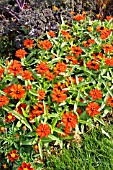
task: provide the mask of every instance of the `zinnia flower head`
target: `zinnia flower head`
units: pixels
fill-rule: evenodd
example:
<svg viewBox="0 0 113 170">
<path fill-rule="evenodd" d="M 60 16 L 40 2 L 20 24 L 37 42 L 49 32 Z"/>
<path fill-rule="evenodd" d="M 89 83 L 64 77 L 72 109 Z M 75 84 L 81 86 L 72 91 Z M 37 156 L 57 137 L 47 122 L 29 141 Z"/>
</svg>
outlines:
<svg viewBox="0 0 113 170">
<path fill-rule="evenodd" d="M 21 74 L 23 70 L 22 67 L 21 63 L 19 61 L 15 60 L 14 59 L 8 69 L 8 74 L 9 74 L 13 73 L 15 77 L 17 74 Z"/>
<path fill-rule="evenodd" d="M 56 68 L 55 66 L 54 71 L 56 74 L 57 75 L 62 72 L 65 72 L 67 67 L 67 65 L 63 62 L 59 62 L 56 64 Z"/>
<path fill-rule="evenodd" d="M 92 102 L 88 103 L 88 105 L 86 107 L 86 112 L 89 116 L 93 117 L 98 114 L 100 114 L 100 111 L 98 109 L 101 107 L 97 104 L 99 103 L 93 102 Z"/>
<path fill-rule="evenodd" d="M 107 105 L 111 106 L 112 108 L 113 106 L 113 97 L 111 96 L 109 96 L 107 100 Z"/>
<path fill-rule="evenodd" d="M 20 49 L 16 51 L 15 56 L 21 59 L 24 58 L 27 53 L 24 49 Z"/>
<path fill-rule="evenodd" d="M 11 90 L 10 96 L 15 99 L 17 99 L 24 98 L 24 97 L 26 93 L 25 89 L 22 89 L 24 88 L 20 85 L 22 84 L 14 84 L 12 85 L 10 90 Z"/>
<path fill-rule="evenodd" d="M 40 100 L 44 100 L 45 96 L 45 94 L 46 94 L 44 90 L 39 90 L 37 91 L 38 95 L 38 99 Z"/>
<path fill-rule="evenodd" d="M 19 151 L 15 150 L 13 150 L 9 152 L 7 156 L 8 156 L 8 159 L 12 162 L 13 162 L 19 158 L 19 155 L 16 153 Z"/>
<path fill-rule="evenodd" d="M 105 58 L 105 64 L 108 66 L 113 66 L 113 57 L 111 58 Z"/>
<path fill-rule="evenodd" d="M 43 48 L 44 50 L 48 50 L 52 47 L 52 43 L 48 40 L 44 40 L 39 42 L 39 46 Z"/>
<path fill-rule="evenodd" d="M 8 104 L 9 102 L 9 100 L 7 96 L 0 96 L 0 107 L 1 107 Z"/>
<path fill-rule="evenodd" d="M 74 18 L 74 20 L 81 21 L 79 20 L 84 20 L 85 18 L 85 16 L 80 14 L 78 14 L 72 18 Z"/>
<path fill-rule="evenodd" d="M 34 80 L 34 79 L 31 72 L 27 70 L 24 70 L 22 73 L 22 78 L 26 80 Z"/>
<path fill-rule="evenodd" d="M 34 41 L 34 40 L 29 39 L 25 39 L 24 42 L 24 46 L 27 48 L 33 48 L 34 44 L 33 45 Z"/>
<path fill-rule="evenodd" d="M 54 36 L 55 38 L 55 33 L 52 31 L 47 32 L 48 35 L 53 38 Z"/>
<path fill-rule="evenodd" d="M 34 168 L 32 168 L 30 163 L 23 162 L 21 166 L 17 168 L 19 169 L 17 170 L 34 170 Z"/>
<path fill-rule="evenodd" d="M 81 47 L 77 46 L 72 46 L 72 48 L 71 49 L 73 54 L 76 54 L 76 58 L 77 57 L 82 54 L 83 50 L 82 51 Z"/>
<path fill-rule="evenodd" d="M 12 122 L 16 119 L 14 115 L 11 114 L 13 113 L 8 113 L 5 118 L 6 122 L 10 123 L 11 122 Z"/>
<path fill-rule="evenodd" d="M 77 123 L 77 116 L 75 115 L 71 112 L 67 113 L 69 112 L 67 112 L 63 114 L 62 119 L 61 121 L 65 124 L 63 125 L 70 128 L 75 128 L 75 127 Z"/>
<path fill-rule="evenodd" d="M 38 73 L 42 75 L 49 71 L 49 65 L 48 67 L 46 62 L 40 62 L 40 64 L 38 64 L 36 69 Z"/>
<path fill-rule="evenodd" d="M 41 138 L 44 137 L 48 137 L 48 136 L 51 132 L 51 130 L 48 124 L 42 124 L 42 123 L 37 127 L 36 131 L 37 135 Z"/>
<path fill-rule="evenodd" d="M 92 98 L 93 100 L 100 99 L 102 98 L 102 94 L 101 90 L 95 89 L 91 89 L 93 90 L 90 90 L 89 94 Z"/>
</svg>

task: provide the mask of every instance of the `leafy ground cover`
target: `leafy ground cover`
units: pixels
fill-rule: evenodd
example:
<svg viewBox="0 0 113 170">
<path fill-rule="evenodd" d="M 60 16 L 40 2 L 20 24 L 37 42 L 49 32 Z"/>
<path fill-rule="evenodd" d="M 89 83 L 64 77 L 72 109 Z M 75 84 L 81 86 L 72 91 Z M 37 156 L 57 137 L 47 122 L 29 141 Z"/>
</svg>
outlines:
<svg viewBox="0 0 113 170">
<path fill-rule="evenodd" d="M 103 169 L 108 170 L 112 170 L 113 168 L 113 125 L 109 126 L 104 126 L 104 129 L 99 127 L 100 128 L 93 129 L 86 133 L 85 132 L 82 138 L 83 140 L 79 145 L 73 143 L 72 146 L 69 147 L 69 149 L 65 149 L 60 153 L 54 154 L 47 157 L 47 161 L 45 169 L 50 170 L 50 169 L 53 170 L 80 170 L 82 166 L 82 169 L 85 170 L 101 170 Z"/>
<path fill-rule="evenodd" d="M 14 53 L 10 53 L 7 57 L 2 49 L 2 57 L 0 61 L 0 140 L 1 146 L 0 150 L 1 154 L 4 158 L 1 163 L 1 167 L 6 164 L 13 169 L 24 170 L 26 169 L 33 170 L 43 166 L 39 161 L 44 159 L 44 152 L 49 153 L 52 145 L 62 148 L 67 140 L 72 141 L 76 139 L 78 134 L 83 134 L 89 129 L 95 127 L 98 123 L 104 125 L 104 119 L 108 114 L 112 112 L 113 106 L 113 26 L 113 17 L 108 15 L 104 21 L 102 21 L 98 18 L 95 20 L 91 20 L 91 16 L 84 13 L 75 15 L 71 13 L 73 19 L 71 24 L 65 23 L 61 16 L 62 23 L 58 32 L 48 31 L 40 37 L 35 39 L 28 36 L 25 37 L 22 48 L 17 50 L 13 49 Z M 93 132 L 92 143 L 89 143 L 88 137 L 84 135 L 84 140 L 86 143 L 87 149 L 93 142 L 94 139 L 98 144 L 98 148 L 101 143 L 96 140 L 98 133 Z M 83 168 L 91 166 L 94 170 L 98 165 L 90 163 L 86 163 Z M 111 154 L 112 151 L 110 143 L 109 149 Z M 110 168 L 112 164 L 110 163 L 106 167 Z M 90 162 L 91 160 L 87 155 L 87 160 Z M 80 150 L 78 146 L 78 156 Z M 99 151 L 99 157 L 101 157 L 101 153 Z M 102 146 L 106 148 L 108 146 L 104 145 Z M 86 153 L 93 154 L 90 151 Z M 49 157 L 47 163 L 49 166 Z M 101 152 L 104 152 L 103 147 Z M 107 150 L 105 154 L 107 155 Z"/>
</svg>

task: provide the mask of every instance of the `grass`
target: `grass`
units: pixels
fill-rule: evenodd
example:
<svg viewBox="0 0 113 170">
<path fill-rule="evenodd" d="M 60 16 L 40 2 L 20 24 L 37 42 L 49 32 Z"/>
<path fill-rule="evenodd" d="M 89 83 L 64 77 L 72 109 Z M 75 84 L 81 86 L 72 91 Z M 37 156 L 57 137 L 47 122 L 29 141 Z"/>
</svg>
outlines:
<svg viewBox="0 0 113 170">
<path fill-rule="evenodd" d="M 68 149 L 65 148 L 59 155 L 60 156 L 52 155 L 48 157 L 47 156 L 47 160 L 45 169 L 48 170 L 113 170 L 113 125 L 108 126 L 104 127 L 104 131 L 102 131 L 106 134 L 103 134 L 101 129 L 100 127 L 97 129 L 93 129 L 89 132 L 83 135 L 83 139 L 79 147 L 77 144 L 73 143 L 71 147 Z M 108 135 L 108 133 L 110 137 L 109 138 L 105 135 Z"/>
</svg>

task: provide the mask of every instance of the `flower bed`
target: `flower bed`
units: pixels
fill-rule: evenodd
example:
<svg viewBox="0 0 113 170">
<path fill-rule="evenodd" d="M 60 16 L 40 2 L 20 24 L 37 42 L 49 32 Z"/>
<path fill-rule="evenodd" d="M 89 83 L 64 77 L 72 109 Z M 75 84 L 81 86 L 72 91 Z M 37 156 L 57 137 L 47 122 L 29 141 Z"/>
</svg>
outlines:
<svg viewBox="0 0 113 170">
<path fill-rule="evenodd" d="M 74 139 L 77 132 L 79 134 L 84 132 L 86 126 L 91 127 L 95 126 L 95 121 L 104 124 L 104 122 L 102 118 L 112 111 L 113 105 L 113 21 L 113 17 L 107 17 L 103 22 L 98 19 L 93 21 L 84 12 L 83 14 L 73 15 L 73 19 L 72 24 L 65 24 L 61 16 L 62 22 L 60 29 L 57 33 L 50 31 L 40 38 L 36 39 L 30 39 L 27 37 L 24 41 L 22 49 L 15 50 L 15 56 L 4 56 L 0 63 L 0 112 L 0 131 L 1 135 L 0 139 L 1 145 L 0 152 L 3 153 L 4 159 L 1 164 L 5 164 L 6 163 L 14 169 L 24 169 L 34 170 L 43 165 L 36 161 L 40 156 L 42 160 L 44 148 L 48 152 L 50 151 L 49 147 L 52 142 L 56 145 L 63 147 L 63 141 Z"/>
</svg>

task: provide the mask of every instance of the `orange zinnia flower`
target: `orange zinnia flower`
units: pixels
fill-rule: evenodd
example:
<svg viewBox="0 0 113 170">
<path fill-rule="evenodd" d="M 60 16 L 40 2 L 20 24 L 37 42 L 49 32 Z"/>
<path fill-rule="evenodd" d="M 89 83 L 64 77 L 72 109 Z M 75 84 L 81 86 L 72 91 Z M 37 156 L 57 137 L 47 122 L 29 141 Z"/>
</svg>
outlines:
<svg viewBox="0 0 113 170">
<path fill-rule="evenodd" d="M 48 35 L 53 38 L 54 36 L 55 38 L 55 33 L 52 31 L 47 32 Z"/>
<path fill-rule="evenodd" d="M 38 92 L 38 99 L 40 100 L 44 100 L 45 98 L 45 94 L 46 94 L 44 90 L 38 90 L 37 94 Z"/>
<path fill-rule="evenodd" d="M 31 72 L 27 70 L 24 70 L 22 73 L 22 78 L 26 80 L 34 80 L 34 79 Z"/>
<path fill-rule="evenodd" d="M 100 52 L 99 53 L 95 53 L 91 55 L 94 56 L 94 60 L 100 61 L 102 59 L 106 57 Z"/>
<path fill-rule="evenodd" d="M 0 81 L 2 78 L 2 76 L 4 72 L 4 70 L 0 65 Z"/>
<path fill-rule="evenodd" d="M 113 66 L 113 57 L 111 58 L 105 58 L 105 62 L 107 66 Z"/>
<path fill-rule="evenodd" d="M 111 105 L 109 106 L 113 107 L 113 97 L 111 96 L 109 96 L 107 100 L 107 105 Z"/>
<path fill-rule="evenodd" d="M 20 49 L 16 51 L 15 56 L 21 59 L 24 58 L 27 53 L 25 50 L 21 49 Z"/>
<path fill-rule="evenodd" d="M 16 153 L 19 151 L 15 150 L 13 150 L 9 152 L 7 156 L 8 156 L 8 159 L 12 162 L 13 162 L 19 158 L 19 155 Z"/>
<path fill-rule="evenodd" d="M 13 73 L 15 77 L 17 74 L 21 74 L 23 70 L 21 66 L 22 66 L 20 62 L 16 60 L 13 60 L 13 61 L 9 67 L 8 70 L 8 74 L 9 74 Z"/>
<path fill-rule="evenodd" d="M 74 57 L 76 56 L 69 56 L 65 57 L 70 61 L 71 61 L 71 63 L 75 65 L 75 64 L 79 64 L 78 60 Z"/>
<path fill-rule="evenodd" d="M 100 32 L 106 29 L 104 26 L 97 26 L 96 28 L 97 32 Z"/>
<path fill-rule="evenodd" d="M 91 61 L 90 59 L 86 64 L 89 69 L 99 70 L 100 66 L 99 62 L 98 62 L 94 60 Z"/>
<path fill-rule="evenodd" d="M 38 73 L 42 75 L 47 73 L 45 72 L 48 72 L 49 70 L 49 65 L 48 67 L 46 62 L 40 62 L 40 64 L 38 64 L 36 69 Z"/>
<path fill-rule="evenodd" d="M 103 46 L 103 50 L 107 53 L 112 53 L 113 51 L 113 46 L 109 44 L 104 44 Z"/>
<path fill-rule="evenodd" d="M 13 84 L 11 87 L 11 91 L 10 96 L 15 99 L 17 99 L 24 98 L 26 93 L 26 92 L 20 84 Z"/>
<path fill-rule="evenodd" d="M 70 128 L 75 128 L 75 127 L 77 123 L 77 116 L 75 115 L 71 112 L 67 113 L 69 112 L 67 112 L 63 114 L 62 119 L 61 121 L 65 124 L 63 125 Z"/>
<path fill-rule="evenodd" d="M 87 29 L 89 32 L 93 31 L 93 27 L 88 26 Z"/>
<path fill-rule="evenodd" d="M 3 91 L 9 95 L 10 96 L 11 91 L 12 93 L 11 89 L 12 85 L 11 85 L 7 87 L 6 87 Z"/>
<path fill-rule="evenodd" d="M 106 20 L 108 20 L 108 21 L 112 19 L 113 19 L 113 16 L 106 16 Z"/>
<path fill-rule="evenodd" d="M 99 103 L 93 102 L 92 102 L 88 103 L 88 105 L 86 107 L 86 112 L 89 116 L 94 117 L 95 115 L 100 114 L 100 111 L 97 110 L 101 107 L 97 104 Z"/>
<path fill-rule="evenodd" d="M 77 57 L 84 51 L 80 48 L 82 47 L 76 46 L 72 46 L 72 48 L 71 49 L 73 54 L 76 54 Z"/>
<path fill-rule="evenodd" d="M 33 48 L 34 44 L 33 45 L 34 41 L 35 40 L 27 39 L 25 40 L 24 41 L 24 46 L 27 48 Z"/>
<path fill-rule="evenodd" d="M 93 90 L 90 90 L 89 94 L 92 98 L 93 100 L 100 99 L 102 98 L 102 94 L 101 90 L 95 89 L 91 89 Z"/>
<path fill-rule="evenodd" d="M 47 70 L 45 77 L 49 80 L 53 80 L 55 77 L 56 76 L 52 73 L 48 71 Z"/>
<path fill-rule="evenodd" d="M 101 39 L 105 39 L 109 37 L 108 36 L 111 34 L 111 30 L 107 29 L 104 31 L 105 30 L 101 31 L 101 36 L 100 37 Z"/>
<path fill-rule="evenodd" d="M 91 45 L 89 44 L 94 44 L 96 42 L 92 39 L 88 39 L 87 41 L 83 41 L 83 45 L 86 47 L 89 47 Z"/>
<path fill-rule="evenodd" d="M 32 168 L 30 163 L 23 162 L 21 166 L 17 168 L 19 169 L 17 170 L 34 170 L 34 168 Z"/>
<path fill-rule="evenodd" d="M 85 16 L 80 14 L 78 14 L 72 18 L 74 18 L 74 20 L 81 21 L 79 20 L 84 20 L 85 18 Z"/>
<path fill-rule="evenodd" d="M 9 102 L 9 98 L 8 100 L 7 96 L 0 96 L 0 107 L 1 107 L 8 104 Z"/>
<path fill-rule="evenodd" d="M 56 65 L 56 68 L 55 66 L 54 71 L 56 74 L 57 75 L 62 72 L 65 72 L 67 67 L 67 65 L 66 64 L 62 62 L 58 62 Z"/>
<path fill-rule="evenodd" d="M 67 97 L 67 95 L 63 92 L 66 92 L 62 90 L 62 91 L 56 88 L 57 89 L 53 89 L 53 94 L 51 94 L 52 99 L 53 103 L 55 101 L 58 103 L 65 101 Z"/>
<path fill-rule="evenodd" d="M 13 113 L 8 113 L 5 118 L 6 122 L 10 123 L 11 122 L 12 122 L 16 119 L 14 115 L 11 114 Z"/>
<path fill-rule="evenodd" d="M 48 40 L 44 40 L 39 42 L 39 46 L 43 48 L 45 50 L 47 50 L 51 48 L 52 47 L 52 43 Z"/>
<path fill-rule="evenodd" d="M 42 123 L 37 127 L 36 131 L 37 135 L 41 137 L 40 138 L 44 137 L 48 137 L 48 136 L 51 132 L 51 130 L 48 124 L 42 124 Z"/>
<path fill-rule="evenodd" d="M 72 36 L 65 30 L 61 30 L 62 35 L 66 37 L 67 40 L 72 38 Z"/>
</svg>

